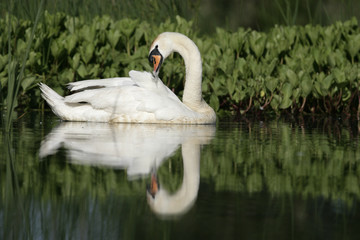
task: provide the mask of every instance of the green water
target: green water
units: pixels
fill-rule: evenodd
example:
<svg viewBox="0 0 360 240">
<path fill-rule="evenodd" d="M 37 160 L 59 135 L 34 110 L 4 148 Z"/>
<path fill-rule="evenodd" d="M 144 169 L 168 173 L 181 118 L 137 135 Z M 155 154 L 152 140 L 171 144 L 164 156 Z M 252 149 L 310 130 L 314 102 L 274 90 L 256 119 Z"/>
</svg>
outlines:
<svg viewBox="0 0 360 240">
<path fill-rule="evenodd" d="M 337 119 L 274 120 L 264 121 L 243 119 L 239 122 L 221 121 L 215 126 L 145 125 L 72 123 L 63 123 L 51 114 L 28 113 L 17 122 L 11 135 L 1 132 L 0 145 L 0 192 L 0 239 L 7 239 L 322 239 L 360 239 L 359 183 L 360 172 L 359 123 Z M 153 197 L 149 194 L 152 176 L 157 176 L 160 189 Z"/>
</svg>

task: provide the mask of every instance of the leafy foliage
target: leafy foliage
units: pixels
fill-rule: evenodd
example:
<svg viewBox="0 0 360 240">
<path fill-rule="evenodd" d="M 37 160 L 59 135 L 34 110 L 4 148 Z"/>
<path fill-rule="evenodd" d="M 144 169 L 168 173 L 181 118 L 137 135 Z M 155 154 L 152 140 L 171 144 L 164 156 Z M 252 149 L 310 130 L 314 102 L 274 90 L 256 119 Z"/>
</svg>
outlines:
<svg viewBox="0 0 360 240">
<path fill-rule="evenodd" d="M 128 75 L 129 70 L 133 69 L 150 71 L 147 56 L 152 40 L 162 31 L 176 31 L 186 34 L 196 42 L 202 54 L 203 60 L 203 96 L 218 113 L 275 112 L 279 114 L 284 112 L 299 113 L 356 114 L 358 118 L 360 113 L 359 96 L 359 68 L 360 34 L 358 23 L 355 18 L 345 22 L 339 22 L 325 27 L 309 25 L 303 26 L 276 26 L 266 33 L 241 28 L 234 32 L 229 32 L 219 28 L 213 36 L 198 36 L 191 22 L 176 16 L 176 21 L 169 20 L 157 26 L 131 19 L 114 20 L 108 16 L 96 17 L 89 24 L 81 17 L 72 17 L 61 13 L 51 14 L 45 12 L 43 20 L 36 27 L 34 42 L 30 50 L 25 70 L 25 76 L 21 83 L 21 91 L 18 98 L 21 106 L 38 108 L 42 102 L 36 84 L 44 81 L 59 93 L 64 94 L 65 85 L 70 82 L 86 79 L 105 78 Z M 32 22 L 8 17 L 0 20 L 0 30 L 8 33 L 8 26 L 12 25 L 11 54 L 22 56 L 26 49 L 26 42 L 30 38 Z M 184 75 L 183 60 L 175 53 L 164 64 L 160 74 L 163 81 L 180 96 L 182 94 Z M 5 36 L 0 36 L 0 71 L 1 91 L 5 94 L 8 79 L 7 40 Z"/>
</svg>

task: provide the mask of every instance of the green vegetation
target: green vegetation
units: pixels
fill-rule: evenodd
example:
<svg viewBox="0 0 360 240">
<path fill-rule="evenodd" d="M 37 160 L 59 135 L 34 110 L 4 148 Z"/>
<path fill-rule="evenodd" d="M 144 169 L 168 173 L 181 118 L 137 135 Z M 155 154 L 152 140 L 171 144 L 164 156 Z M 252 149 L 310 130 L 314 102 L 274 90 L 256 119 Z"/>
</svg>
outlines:
<svg viewBox="0 0 360 240">
<path fill-rule="evenodd" d="M 45 11 L 43 20 L 36 25 L 30 21 L 8 16 L 0 20 L 0 31 L 9 33 L 12 37 L 8 40 L 6 36 L 0 36 L 0 77 L 2 94 L 7 94 L 8 80 L 11 74 L 18 75 L 20 70 L 14 69 L 9 70 L 9 56 L 16 58 L 26 55 L 28 43 L 31 38 L 33 26 L 35 26 L 35 38 L 30 48 L 25 66 L 23 79 L 19 79 L 20 87 L 18 101 L 21 108 L 41 108 L 43 103 L 37 86 L 38 82 L 45 82 L 61 94 L 65 93 L 65 85 L 70 82 L 87 79 L 127 76 L 130 69 L 147 70 L 151 69 L 147 60 L 148 48 L 158 33 L 165 31 L 175 31 L 184 33 L 194 40 L 199 47 L 203 58 L 203 89 L 204 97 L 218 113 L 241 114 L 248 112 L 268 112 L 285 113 L 338 114 L 355 115 L 359 117 L 360 112 L 359 97 L 359 66 L 360 32 L 356 18 L 343 22 L 337 22 L 329 26 L 323 27 L 317 25 L 295 26 L 275 26 L 266 33 L 241 28 L 234 32 L 229 32 L 219 27 L 214 35 L 198 36 L 192 22 L 176 16 L 176 21 L 166 21 L 156 27 L 138 20 L 124 19 L 116 21 L 107 16 L 96 17 L 89 24 L 81 17 L 72 17 L 61 13 L 51 14 Z M 184 71 L 182 59 L 176 54 L 164 63 L 160 75 L 163 81 L 181 97 L 183 87 Z"/>
<path fill-rule="evenodd" d="M 23 50 L 21 55 L 13 55 L 13 51 L 12 48 L 17 46 L 12 46 L 12 40 L 13 34 L 16 30 L 13 28 L 17 28 L 11 23 L 14 23 L 13 16 L 8 14 L 6 23 L 7 25 L 7 39 L 8 47 L 7 56 L 2 56 L 1 63 L 3 70 L 3 76 L 7 76 L 7 83 L 7 91 L 6 106 L 7 110 L 5 119 L 6 129 L 7 131 L 11 130 L 11 126 L 13 121 L 13 117 L 14 111 L 17 105 L 18 95 L 21 84 L 24 78 L 26 63 L 28 59 L 31 46 L 33 42 L 34 38 L 35 30 L 40 17 L 41 9 L 40 7 L 37 12 L 35 20 L 32 28 L 28 30 L 28 34 L 27 38 L 23 43 Z M 2 88 L 2 84 L 0 82 L 0 88 Z M 43 5 L 43 0 L 40 4 Z M 6 42 L 5 38 L 3 42 Z M 7 65 L 5 64 L 7 60 Z"/>
</svg>

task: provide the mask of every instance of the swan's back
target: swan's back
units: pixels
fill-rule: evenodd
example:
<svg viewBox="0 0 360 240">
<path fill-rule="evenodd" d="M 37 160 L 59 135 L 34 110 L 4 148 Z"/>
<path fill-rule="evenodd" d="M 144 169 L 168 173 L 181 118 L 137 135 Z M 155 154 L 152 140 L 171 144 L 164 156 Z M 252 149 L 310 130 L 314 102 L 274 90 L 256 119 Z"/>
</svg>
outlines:
<svg viewBox="0 0 360 240">
<path fill-rule="evenodd" d="M 131 71 L 130 78 L 119 78 L 99 80 L 87 80 L 70 84 L 69 87 L 74 93 L 65 97 L 60 96 L 44 84 L 39 85 L 44 98 L 48 102 L 55 114 L 64 120 L 75 121 L 119 122 L 129 122 L 158 123 L 160 122 L 175 123 L 191 122 L 191 120 L 197 118 L 196 114 L 179 100 L 177 96 L 164 85 L 160 79 L 147 72 Z"/>
</svg>

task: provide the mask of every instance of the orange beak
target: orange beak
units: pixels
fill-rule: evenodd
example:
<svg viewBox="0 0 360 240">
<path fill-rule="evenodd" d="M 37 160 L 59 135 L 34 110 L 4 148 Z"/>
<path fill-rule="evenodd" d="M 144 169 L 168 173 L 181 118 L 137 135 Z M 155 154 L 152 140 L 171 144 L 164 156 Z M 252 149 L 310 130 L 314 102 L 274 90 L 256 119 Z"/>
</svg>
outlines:
<svg viewBox="0 0 360 240">
<path fill-rule="evenodd" d="M 161 60 L 161 56 L 159 55 L 153 55 L 153 60 L 154 72 L 157 72 L 160 65 Z"/>
<path fill-rule="evenodd" d="M 163 57 L 158 49 L 157 45 L 150 53 L 148 58 L 151 64 L 152 62 L 154 69 L 154 74 L 158 74 L 162 63 L 163 61 Z"/>
</svg>

